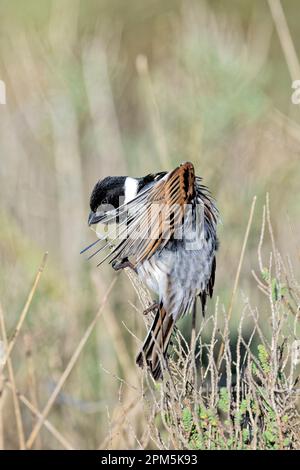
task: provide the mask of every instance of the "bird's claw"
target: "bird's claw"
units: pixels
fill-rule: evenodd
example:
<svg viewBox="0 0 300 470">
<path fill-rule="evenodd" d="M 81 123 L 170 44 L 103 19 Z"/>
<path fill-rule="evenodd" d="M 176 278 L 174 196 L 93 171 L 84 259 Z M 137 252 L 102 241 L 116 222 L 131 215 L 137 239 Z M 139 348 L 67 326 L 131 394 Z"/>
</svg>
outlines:
<svg viewBox="0 0 300 470">
<path fill-rule="evenodd" d="M 114 261 L 112 264 L 113 269 L 116 271 L 118 271 L 122 269 L 129 268 L 133 269 L 136 272 L 135 266 L 128 260 L 124 260 L 126 261 L 117 262 L 119 261 Z"/>
</svg>

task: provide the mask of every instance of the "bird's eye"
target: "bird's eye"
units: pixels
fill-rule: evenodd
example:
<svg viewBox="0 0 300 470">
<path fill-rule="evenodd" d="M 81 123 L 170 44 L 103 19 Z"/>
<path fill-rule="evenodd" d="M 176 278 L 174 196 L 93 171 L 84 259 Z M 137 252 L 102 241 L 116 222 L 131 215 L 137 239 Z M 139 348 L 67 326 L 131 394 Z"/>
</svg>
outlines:
<svg viewBox="0 0 300 470">
<path fill-rule="evenodd" d="M 101 203 L 102 205 L 107 204 L 108 204 L 108 202 L 107 198 L 104 198 Z"/>
</svg>

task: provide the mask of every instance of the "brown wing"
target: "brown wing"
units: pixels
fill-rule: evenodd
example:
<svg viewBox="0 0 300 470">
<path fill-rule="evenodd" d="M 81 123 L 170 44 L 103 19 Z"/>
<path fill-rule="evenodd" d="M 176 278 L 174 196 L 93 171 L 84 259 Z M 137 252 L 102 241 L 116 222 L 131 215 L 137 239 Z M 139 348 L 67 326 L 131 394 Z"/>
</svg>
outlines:
<svg viewBox="0 0 300 470">
<path fill-rule="evenodd" d="M 116 246 L 99 264 L 109 258 L 111 262 L 117 259 L 123 259 L 128 258 L 134 267 L 144 260 L 150 258 L 158 249 L 162 249 L 174 234 L 177 229 L 181 226 L 187 205 L 195 196 L 195 174 L 193 165 L 188 162 L 181 165 L 166 175 L 134 200 L 128 203 L 126 208 L 129 215 L 123 229 L 122 235 L 126 232 L 126 237 L 122 240 Z"/>
</svg>

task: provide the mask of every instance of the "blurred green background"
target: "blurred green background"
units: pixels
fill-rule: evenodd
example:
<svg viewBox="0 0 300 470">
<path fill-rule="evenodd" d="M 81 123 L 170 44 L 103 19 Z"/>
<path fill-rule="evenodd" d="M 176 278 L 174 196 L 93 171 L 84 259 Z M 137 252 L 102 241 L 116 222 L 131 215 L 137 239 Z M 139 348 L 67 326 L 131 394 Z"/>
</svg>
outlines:
<svg viewBox="0 0 300 470">
<path fill-rule="evenodd" d="M 264 311 L 264 301 L 251 274 L 257 267 L 257 246 L 259 241 L 262 209 L 267 191 L 270 197 L 275 236 L 279 250 L 294 261 L 295 274 L 299 273 L 299 255 L 300 106 L 291 104 L 292 79 L 267 1 L 115 0 L 44 0 L 10 1 L 0 0 L 0 79 L 6 83 L 7 105 L 0 105 L 0 298 L 9 332 L 16 323 L 43 253 L 49 250 L 49 261 L 13 356 L 17 387 L 25 395 L 30 393 L 25 341 L 32 345 L 36 398 L 39 409 L 43 407 L 115 274 L 107 267 L 99 269 L 78 252 L 96 237 L 87 227 L 89 194 L 95 182 L 104 176 L 119 174 L 138 176 L 155 171 L 170 170 L 182 161 L 191 160 L 217 200 L 222 220 L 219 230 L 220 246 L 217 262 L 217 276 L 214 301 L 209 302 L 207 315 L 213 311 L 217 295 L 226 308 L 231 293 L 252 199 L 257 196 L 256 210 L 241 276 L 240 287 L 231 326 L 234 334 L 245 296 Z M 50 414 L 51 421 L 77 448 L 97 448 L 107 436 L 111 421 L 121 414 L 131 391 L 124 391 L 124 403 L 121 407 L 118 375 L 135 385 L 139 375 L 134 359 L 138 345 L 122 322 L 141 339 L 145 332 L 143 322 L 131 304 L 139 306 L 135 293 L 126 275 L 121 273 L 104 313 Z M 111 447 L 132 447 L 143 426 L 143 411 L 138 407 L 131 416 L 131 425 L 111 440 Z M 283 0 L 282 4 L 296 52 L 300 58 L 299 1 Z M 7 394 L 4 409 L 5 447 L 18 447 L 10 398 Z M 55 448 L 60 445 L 44 430 L 35 447 Z M 33 425 L 30 417 L 23 409 L 26 433 Z M 270 249 L 267 241 L 263 248 L 267 265 Z M 181 322 L 187 333 L 190 319 Z"/>
</svg>

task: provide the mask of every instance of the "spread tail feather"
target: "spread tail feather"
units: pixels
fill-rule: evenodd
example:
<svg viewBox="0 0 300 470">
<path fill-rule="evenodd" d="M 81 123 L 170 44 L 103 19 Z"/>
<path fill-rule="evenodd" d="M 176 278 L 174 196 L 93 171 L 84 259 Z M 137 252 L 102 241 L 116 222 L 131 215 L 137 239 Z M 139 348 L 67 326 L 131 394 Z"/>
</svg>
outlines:
<svg viewBox="0 0 300 470">
<path fill-rule="evenodd" d="M 172 317 L 168 315 L 162 304 L 160 304 L 150 329 L 144 342 L 142 349 L 136 359 L 137 364 L 142 368 L 146 364 L 155 380 L 159 380 L 162 376 L 162 363 L 167 357 L 167 351 L 170 339 L 175 323 Z"/>
</svg>

